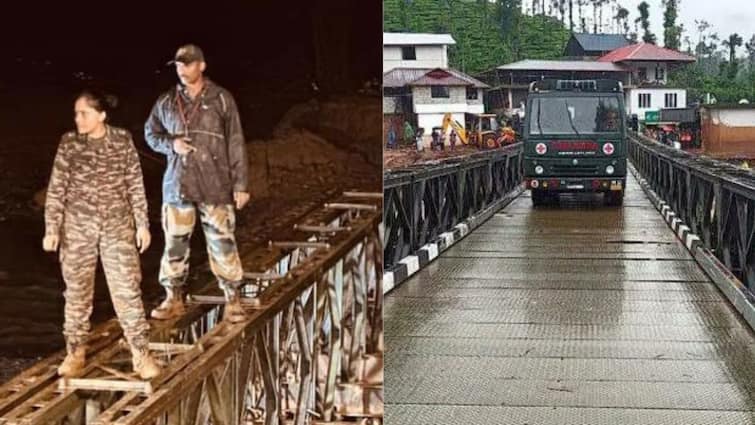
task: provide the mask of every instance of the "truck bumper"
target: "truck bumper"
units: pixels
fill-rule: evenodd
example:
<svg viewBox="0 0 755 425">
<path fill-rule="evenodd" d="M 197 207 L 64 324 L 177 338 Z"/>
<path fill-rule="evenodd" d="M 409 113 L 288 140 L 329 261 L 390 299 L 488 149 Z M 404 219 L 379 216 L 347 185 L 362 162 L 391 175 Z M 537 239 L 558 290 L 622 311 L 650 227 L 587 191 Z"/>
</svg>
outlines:
<svg viewBox="0 0 755 425">
<path fill-rule="evenodd" d="M 570 177 L 566 178 L 552 177 L 524 177 L 524 189 L 554 192 L 600 192 L 623 191 L 626 185 L 626 176 L 614 176 L 612 177 Z"/>
</svg>

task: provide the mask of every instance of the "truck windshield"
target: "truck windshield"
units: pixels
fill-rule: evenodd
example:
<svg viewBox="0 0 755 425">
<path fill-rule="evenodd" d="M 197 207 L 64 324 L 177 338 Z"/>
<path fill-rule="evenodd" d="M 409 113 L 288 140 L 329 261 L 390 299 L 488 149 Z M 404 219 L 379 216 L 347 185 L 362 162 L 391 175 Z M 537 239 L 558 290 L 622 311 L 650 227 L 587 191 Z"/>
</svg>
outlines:
<svg viewBox="0 0 755 425">
<path fill-rule="evenodd" d="M 532 100 L 529 129 L 531 134 L 537 135 L 572 134 L 611 133 L 620 131 L 620 115 L 619 102 L 616 97 L 539 97 Z"/>
</svg>

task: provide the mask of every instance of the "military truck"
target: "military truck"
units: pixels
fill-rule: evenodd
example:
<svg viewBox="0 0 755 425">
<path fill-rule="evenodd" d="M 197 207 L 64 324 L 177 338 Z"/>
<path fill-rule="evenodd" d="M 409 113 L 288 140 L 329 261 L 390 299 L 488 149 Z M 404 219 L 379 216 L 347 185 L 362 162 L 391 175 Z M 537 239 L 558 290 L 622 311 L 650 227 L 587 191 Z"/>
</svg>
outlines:
<svg viewBox="0 0 755 425">
<path fill-rule="evenodd" d="M 537 206 L 558 200 L 558 194 L 566 192 L 598 192 L 604 194 L 605 203 L 609 205 L 621 205 L 623 201 L 627 169 L 627 145 L 625 112 L 623 88 L 620 82 L 612 80 L 563 80 L 545 79 L 531 83 L 527 99 L 524 130 L 524 157 L 523 166 L 525 185 L 531 192 L 533 204 Z"/>
</svg>

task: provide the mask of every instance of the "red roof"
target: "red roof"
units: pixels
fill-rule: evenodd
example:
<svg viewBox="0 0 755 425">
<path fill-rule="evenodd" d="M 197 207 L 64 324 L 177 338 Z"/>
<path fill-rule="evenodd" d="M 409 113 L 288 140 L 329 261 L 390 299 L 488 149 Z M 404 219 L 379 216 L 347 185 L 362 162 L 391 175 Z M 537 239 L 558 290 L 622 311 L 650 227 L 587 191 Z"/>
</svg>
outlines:
<svg viewBox="0 0 755 425">
<path fill-rule="evenodd" d="M 596 60 L 603 62 L 644 61 L 662 61 L 685 62 L 694 62 L 696 59 L 692 56 L 687 55 L 677 51 L 661 47 L 648 43 L 639 43 L 616 49 Z"/>
</svg>

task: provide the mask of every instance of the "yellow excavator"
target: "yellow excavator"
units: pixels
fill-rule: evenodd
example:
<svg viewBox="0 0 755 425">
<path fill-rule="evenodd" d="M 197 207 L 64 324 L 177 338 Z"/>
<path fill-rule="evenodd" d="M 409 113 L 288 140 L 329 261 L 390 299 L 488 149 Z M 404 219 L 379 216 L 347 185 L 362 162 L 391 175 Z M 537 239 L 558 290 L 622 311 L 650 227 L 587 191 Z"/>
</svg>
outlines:
<svg viewBox="0 0 755 425">
<path fill-rule="evenodd" d="M 471 117 L 471 130 L 467 131 L 458 121 L 454 120 L 451 113 L 446 113 L 443 118 L 442 129 L 444 135 L 450 125 L 456 132 L 463 144 L 468 145 L 476 146 L 481 149 L 489 149 L 501 147 L 500 139 L 499 141 L 496 134 L 492 129 L 491 121 L 495 119 L 495 114 L 469 114 Z"/>
</svg>

